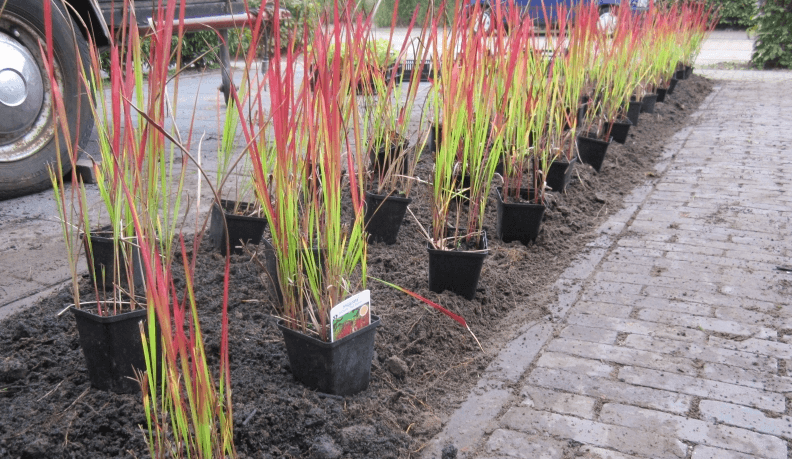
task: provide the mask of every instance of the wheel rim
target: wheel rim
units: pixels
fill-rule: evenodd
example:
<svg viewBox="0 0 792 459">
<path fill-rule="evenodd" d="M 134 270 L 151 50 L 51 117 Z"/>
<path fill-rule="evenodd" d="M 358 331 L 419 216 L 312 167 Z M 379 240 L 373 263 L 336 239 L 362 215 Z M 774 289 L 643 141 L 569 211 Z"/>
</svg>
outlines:
<svg viewBox="0 0 792 459">
<path fill-rule="evenodd" d="M 609 33 L 613 33 L 615 31 L 617 23 L 617 17 L 609 10 L 600 14 L 598 22 L 598 28 L 602 31 Z"/>
<path fill-rule="evenodd" d="M 25 20 L 6 10 L 0 18 L 0 162 L 18 161 L 34 155 L 50 142 L 55 133 L 50 86 L 43 63 L 30 50 L 38 50 L 40 43 L 43 47 L 43 37 Z M 53 68 L 60 87 L 63 88 L 62 76 L 57 62 Z"/>
<path fill-rule="evenodd" d="M 489 33 L 491 29 L 492 25 L 492 21 L 491 14 L 489 10 L 485 10 L 479 15 L 479 20 L 475 22 L 474 32 L 481 30 L 485 33 Z"/>
</svg>

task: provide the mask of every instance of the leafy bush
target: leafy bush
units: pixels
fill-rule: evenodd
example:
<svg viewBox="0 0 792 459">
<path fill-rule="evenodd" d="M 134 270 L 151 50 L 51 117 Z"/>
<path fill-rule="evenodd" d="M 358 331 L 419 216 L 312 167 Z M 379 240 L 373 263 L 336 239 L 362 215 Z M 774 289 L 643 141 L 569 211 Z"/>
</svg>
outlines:
<svg viewBox="0 0 792 459">
<path fill-rule="evenodd" d="M 756 27 L 757 37 L 752 58 L 754 65 L 763 68 L 770 68 L 779 67 L 792 68 L 792 30 L 790 26 L 792 22 L 792 0 L 765 0 L 764 4 L 760 6 Z"/>
<path fill-rule="evenodd" d="M 411 20 L 417 5 L 419 10 L 416 22 L 416 27 L 421 27 L 426 14 L 428 1 L 422 0 L 400 0 L 397 13 L 397 26 L 404 27 L 409 26 Z M 375 18 L 375 25 L 379 27 L 390 27 L 395 6 L 395 0 L 383 0 L 380 5 Z M 454 5 L 454 1 L 450 0 L 446 6 L 446 11 L 449 12 L 453 10 Z"/>
<path fill-rule="evenodd" d="M 754 26 L 754 18 L 757 12 L 757 7 L 756 0 L 709 0 L 710 4 L 720 8 L 720 19 L 719 26 L 742 28 L 748 28 Z"/>
</svg>

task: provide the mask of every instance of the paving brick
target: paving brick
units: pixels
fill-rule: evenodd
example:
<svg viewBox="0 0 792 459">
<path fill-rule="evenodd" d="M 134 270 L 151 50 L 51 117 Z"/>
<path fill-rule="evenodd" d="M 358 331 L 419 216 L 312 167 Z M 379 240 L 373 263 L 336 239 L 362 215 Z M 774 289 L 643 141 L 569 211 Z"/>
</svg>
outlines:
<svg viewBox="0 0 792 459">
<path fill-rule="evenodd" d="M 774 341 L 763 340 L 752 338 L 746 340 L 738 341 L 712 336 L 709 341 L 712 345 L 728 349 L 732 349 L 784 359 L 792 358 L 792 344 Z"/>
<path fill-rule="evenodd" d="M 776 307 L 775 302 L 729 295 L 725 295 L 720 293 L 710 293 L 698 291 L 681 291 L 672 287 L 654 286 L 648 286 L 644 288 L 642 293 L 648 296 L 685 301 L 689 301 L 712 305 L 742 308 L 751 309 L 770 310 Z"/>
<path fill-rule="evenodd" d="M 588 314 L 595 314 L 618 318 L 628 318 L 633 310 L 633 306 L 629 306 L 612 303 L 601 302 L 579 301 L 574 308 L 575 312 L 587 313 Z"/>
<path fill-rule="evenodd" d="M 689 410 L 692 399 L 688 395 L 645 387 L 639 387 L 610 379 L 591 377 L 558 369 L 536 368 L 532 372 L 527 381 L 529 385 L 533 385 L 561 390 L 591 397 L 599 397 L 610 400 L 681 414 L 685 413 Z"/>
<path fill-rule="evenodd" d="M 616 262 L 610 261 L 605 261 L 600 266 L 600 270 L 604 272 L 608 272 L 630 274 L 649 275 L 652 269 L 652 266 L 645 264 L 641 264 L 629 263 L 621 261 Z"/>
<path fill-rule="evenodd" d="M 758 331 L 758 327 L 750 328 L 736 322 L 720 319 L 708 317 L 690 315 L 678 312 L 661 311 L 654 309 L 640 309 L 636 315 L 639 319 L 651 322 L 658 322 L 668 324 L 682 325 L 691 328 L 695 328 L 706 331 L 711 332 L 748 337 Z"/>
<path fill-rule="evenodd" d="M 594 277 L 597 281 L 614 282 L 619 282 L 639 285 L 640 286 L 664 286 L 694 292 L 703 292 L 714 293 L 718 291 L 719 286 L 711 282 L 685 280 L 659 276 L 649 276 L 633 274 L 606 272 L 599 272 Z"/>
<path fill-rule="evenodd" d="M 645 349 L 636 349 L 625 346 L 619 346 L 579 341 L 567 339 L 556 339 L 549 343 L 546 352 L 558 352 L 593 359 L 618 363 L 624 365 L 637 365 L 655 369 L 662 370 L 695 376 L 699 373 L 698 366 L 692 359 L 674 357 Z"/>
<path fill-rule="evenodd" d="M 604 248 L 597 248 L 593 249 L 589 249 L 575 259 L 567 269 L 562 273 L 561 278 L 572 279 L 587 279 L 591 274 L 595 267 L 599 264 L 601 260 L 608 251 Z"/>
<path fill-rule="evenodd" d="M 785 442 L 779 438 L 729 426 L 717 425 L 702 421 L 632 406 L 609 403 L 604 405 L 599 418 L 601 422 L 629 427 L 643 431 L 649 435 L 659 435 L 711 446 L 734 450 L 745 453 L 760 455 L 770 458 L 786 459 L 787 451 Z"/>
<path fill-rule="evenodd" d="M 487 441 L 484 448 L 485 454 L 484 458 L 489 459 L 494 457 L 503 458 L 530 459 L 562 459 L 564 452 L 565 442 L 560 441 L 536 435 L 530 435 L 510 430 L 496 429 Z"/>
<path fill-rule="evenodd" d="M 750 455 L 727 450 L 700 445 L 694 447 L 691 459 L 754 459 L 759 456 Z"/>
<path fill-rule="evenodd" d="M 507 404 L 511 396 L 511 391 L 500 389 L 491 389 L 483 391 L 473 391 L 462 405 L 452 416 L 445 425 L 443 431 L 434 438 L 423 452 L 422 457 L 429 458 L 439 458 L 443 446 L 449 443 L 454 444 L 463 456 L 474 451 L 482 440 L 485 432 L 498 414 L 502 411 Z"/>
<path fill-rule="evenodd" d="M 740 351 L 668 339 L 654 338 L 644 335 L 628 335 L 624 341 L 624 346 L 632 348 L 694 360 L 724 364 L 745 369 L 752 369 L 775 372 L 777 368 L 777 363 L 776 359 Z"/>
<path fill-rule="evenodd" d="M 559 335 L 559 337 L 588 342 L 608 344 L 613 344 L 616 340 L 618 332 L 614 330 L 607 330 L 602 328 L 588 327 L 576 325 L 571 325 L 564 328 Z"/>
<path fill-rule="evenodd" d="M 516 407 L 510 409 L 502 419 L 501 424 L 507 428 L 528 433 L 546 433 L 557 438 L 563 438 L 604 448 L 608 448 L 628 454 L 640 455 L 658 459 L 674 459 L 685 458 L 687 454 L 687 446 L 679 440 L 668 437 L 649 435 L 644 435 L 641 431 L 625 427 L 611 425 L 579 418 L 551 413 L 536 411 L 530 408 Z"/>
<path fill-rule="evenodd" d="M 586 326 L 603 328 L 620 332 L 640 334 L 701 343 L 706 342 L 708 335 L 701 331 L 683 327 L 670 326 L 656 323 L 630 319 L 612 318 L 605 316 L 590 314 L 571 314 L 568 319 L 568 323 Z"/>
<path fill-rule="evenodd" d="M 614 451 L 596 447 L 592 447 L 587 445 L 580 448 L 580 452 L 584 453 L 588 453 L 592 459 L 642 459 L 637 456 L 625 454 Z M 587 457 L 584 454 L 584 459 Z"/>
<path fill-rule="evenodd" d="M 614 367 L 601 362 L 600 360 L 594 360 L 575 357 L 571 355 L 554 352 L 545 352 L 536 363 L 536 367 L 554 368 L 594 377 L 608 378 Z"/>
<path fill-rule="evenodd" d="M 549 323 L 530 323 L 523 327 L 522 333 L 505 345 L 500 351 L 497 356 L 487 368 L 485 376 L 489 379 L 495 379 L 508 382 L 516 382 L 521 378 L 546 342 L 554 332 L 554 327 Z"/>
<path fill-rule="evenodd" d="M 619 372 L 619 378 L 627 383 L 718 400 L 751 406 L 761 409 L 779 413 L 783 413 L 785 409 L 785 399 L 783 395 L 759 390 L 743 386 L 697 378 L 689 376 L 637 367 L 622 367 Z"/>
<path fill-rule="evenodd" d="M 782 437 L 792 440 L 792 417 L 788 416 L 782 416 L 775 418 L 769 417 L 760 411 L 752 408 L 722 402 L 707 400 L 702 400 L 700 404 L 700 412 L 702 417 L 709 421 L 727 424 L 754 430 L 760 432 Z"/>
<path fill-rule="evenodd" d="M 594 419 L 595 398 L 538 387 L 530 386 L 525 386 L 520 393 L 523 399 L 519 406 L 531 407 L 537 410 L 550 411 L 562 414 L 566 414 L 588 419 Z"/>
</svg>

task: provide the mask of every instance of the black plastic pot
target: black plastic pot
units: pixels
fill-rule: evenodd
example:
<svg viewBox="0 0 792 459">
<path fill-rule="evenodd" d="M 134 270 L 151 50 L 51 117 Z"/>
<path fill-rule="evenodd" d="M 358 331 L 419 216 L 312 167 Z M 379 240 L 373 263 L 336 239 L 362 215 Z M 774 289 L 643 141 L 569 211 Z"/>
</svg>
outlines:
<svg viewBox="0 0 792 459">
<path fill-rule="evenodd" d="M 378 195 L 370 192 L 366 192 L 365 199 L 366 205 L 365 224 L 366 230 L 369 235 L 369 242 L 383 242 L 390 245 L 395 243 L 408 206 L 412 202 L 412 198 L 401 197 L 397 195 Z"/>
<path fill-rule="evenodd" d="M 427 141 L 426 147 L 425 148 L 428 153 L 433 154 L 437 151 L 442 133 L 442 123 L 432 123 Z"/>
<path fill-rule="evenodd" d="M 624 119 L 624 122 L 611 122 L 606 125 L 606 133 L 609 129 L 611 137 L 612 135 L 613 140 L 621 144 L 625 144 L 629 130 L 629 129 L 632 124 L 629 119 Z"/>
<path fill-rule="evenodd" d="M 641 113 L 647 113 L 651 114 L 654 113 L 655 106 L 657 99 L 657 94 L 651 93 L 644 95 L 642 100 Z"/>
<path fill-rule="evenodd" d="M 579 155 L 582 162 L 590 165 L 598 172 L 600 171 L 607 149 L 611 142 L 612 138 L 607 142 L 598 139 L 585 136 L 577 136 L 577 143 Z"/>
<path fill-rule="evenodd" d="M 233 254 L 242 254 L 244 245 L 248 244 L 259 245 L 266 226 L 266 218 L 256 217 L 234 214 L 235 209 L 250 209 L 255 208 L 253 204 L 228 200 L 221 200 L 220 206 L 215 202 L 212 207 L 209 231 L 209 238 L 215 249 L 220 251 L 222 255 L 226 255 L 226 226 L 228 229 L 228 240 Z M 223 225 L 223 218 L 224 218 L 227 226 Z"/>
<path fill-rule="evenodd" d="M 633 126 L 637 126 L 639 121 L 639 116 L 641 112 L 642 102 L 640 101 L 630 101 L 628 107 L 627 113 L 626 115 L 629 120 Z"/>
<path fill-rule="evenodd" d="M 574 170 L 574 163 L 576 162 L 576 158 L 574 158 L 570 161 L 556 160 L 551 163 L 546 179 L 546 183 L 554 192 L 563 192 L 571 180 L 572 174 Z"/>
<path fill-rule="evenodd" d="M 669 95 L 673 94 L 675 88 L 679 80 L 676 78 L 672 78 L 669 82 L 669 86 L 667 92 L 668 96 Z"/>
<path fill-rule="evenodd" d="M 484 260 L 488 253 L 486 234 L 484 234 L 478 251 L 438 250 L 427 246 L 429 257 L 429 287 L 431 291 L 439 293 L 447 290 L 457 294 L 469 300 L 474 298 Z"/>
<path fill-rule="evenodd" d="M 497 204 L 497 235 L 503 242 L 520 241 L 526 246 L 535 241 L 539 233 L 543 216 L 546 208 L 545 204 L 537 204 L 529 202 L 512 203 L 504 202 L 502 195 L 502 188 L 498 187 L 497 190 L 498 199 Z M 523 189 L 520 189 L 520 197 L 528 202 L 534 198 L 534 190 Z"/>
<path fill-rule="evenodd" d="M 687 78 L 685 68 L 680 68 L 682 69 L 677 68 L 679 69 L 675 72 L 675 78 L 678 80 L 683 80 Z"/>
<path fill-rule="evenodd" d="M 369 384 L 374 342 L 376 329 L 380 324 L 380 318 L 372 314 L 370 325 L 333 343 L 327 343 L 284 326 L 280 320 L 277 325 L 283 335 L 292 374 L 296 380 L 313 390 L 325 393 L 344 396 L 358 393 L 366 389 Z"/>
<path fill-rule="evenodd" d="M 85 359 L 91 385 L 96 389 L 107 390 L 117 393 L 135 393 L 140 391 L 134 370 L 145 371 L 146 367 L 139 325 L 141 321 L 145 324 L 147 319 L 147 310 L 141 309 L 110 316 L 100 316 L 72 306 L 71 310 L 75 318 L 80 343 Z"/>
<path fill-rule="evenodd" d="M 93 273 L 94 279 L 98 288 L 107 290 L 111 290 L 115 279 L 119 279 L 123 288 L 129 286 L 125 251 L 132 254 L 132 264 L 131 269 L 135 288 L 140 290 L 141 294 L 144 287 L 144 277 L 141 259 L 140 250 L 136 243 L 136 237 L 129 240 L 119 241 L 118 245 L 126 245 L 123 249 L 115 244 L 112 233 L 109 228 L 90 233 L 90 251 L 84 235 L 82 235 L 85 250 L 87 263 L 89 273 Z M 118 249 L 118 265 L 121 272 L 116 275 L 115 253 Z"/>
<path fill-rule="evenodd" d="M 667 94 L 668 89 L 666 88 L 658 88 L 657 91 L 657 95 L 656 102 L 665 102 L 665 98 Z"/>
<path fill-rule="evenodd" d="M 577 119 L 577 125 L 580 126 L 582 125 L 589 108 L 589 104 L 590 103 L 586 102 L 578 106 Z"/>
<path fill-rule="evenodd" d="M 378 174 L 382 174 L 388 171 L 392 162 L 398 160 L 399 156 L 408 148 L 410 142 L 406 139 L 396 142 L 390 144 L 390 152 L 387 156 L 384 145 L 375 153 L 374 149 L 372 148 L 369 153 L 372 171 Z M 397 174 L 407 175 L 409 171 L 409 164 L 405 155 L 405 157 L 401 159 L 401 169 L 396 171 Z"/>
<path fill-rule="evenodd" d="M 693 67 L 691 66 L 686 65 L 685 68 L 685 79 L 687 79 L 691 77 L 693 72 Z"/>
</svg>

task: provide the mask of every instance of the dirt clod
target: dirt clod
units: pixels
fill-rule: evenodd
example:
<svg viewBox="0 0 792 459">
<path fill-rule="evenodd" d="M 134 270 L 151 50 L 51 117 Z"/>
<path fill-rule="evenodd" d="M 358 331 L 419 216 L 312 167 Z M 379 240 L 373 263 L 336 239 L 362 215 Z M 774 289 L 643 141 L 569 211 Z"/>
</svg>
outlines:
<svg viewBox="0 0 792 459">
<path fill-rule="evenodd" d="M 407 364 L 400 358 L 395 356 L 391 356 L 385 361 L 385 365 L 388 371 L 392 374 L 399 379 L 404 379 L 408 372 L 409 368 Z"/>
</svg>

